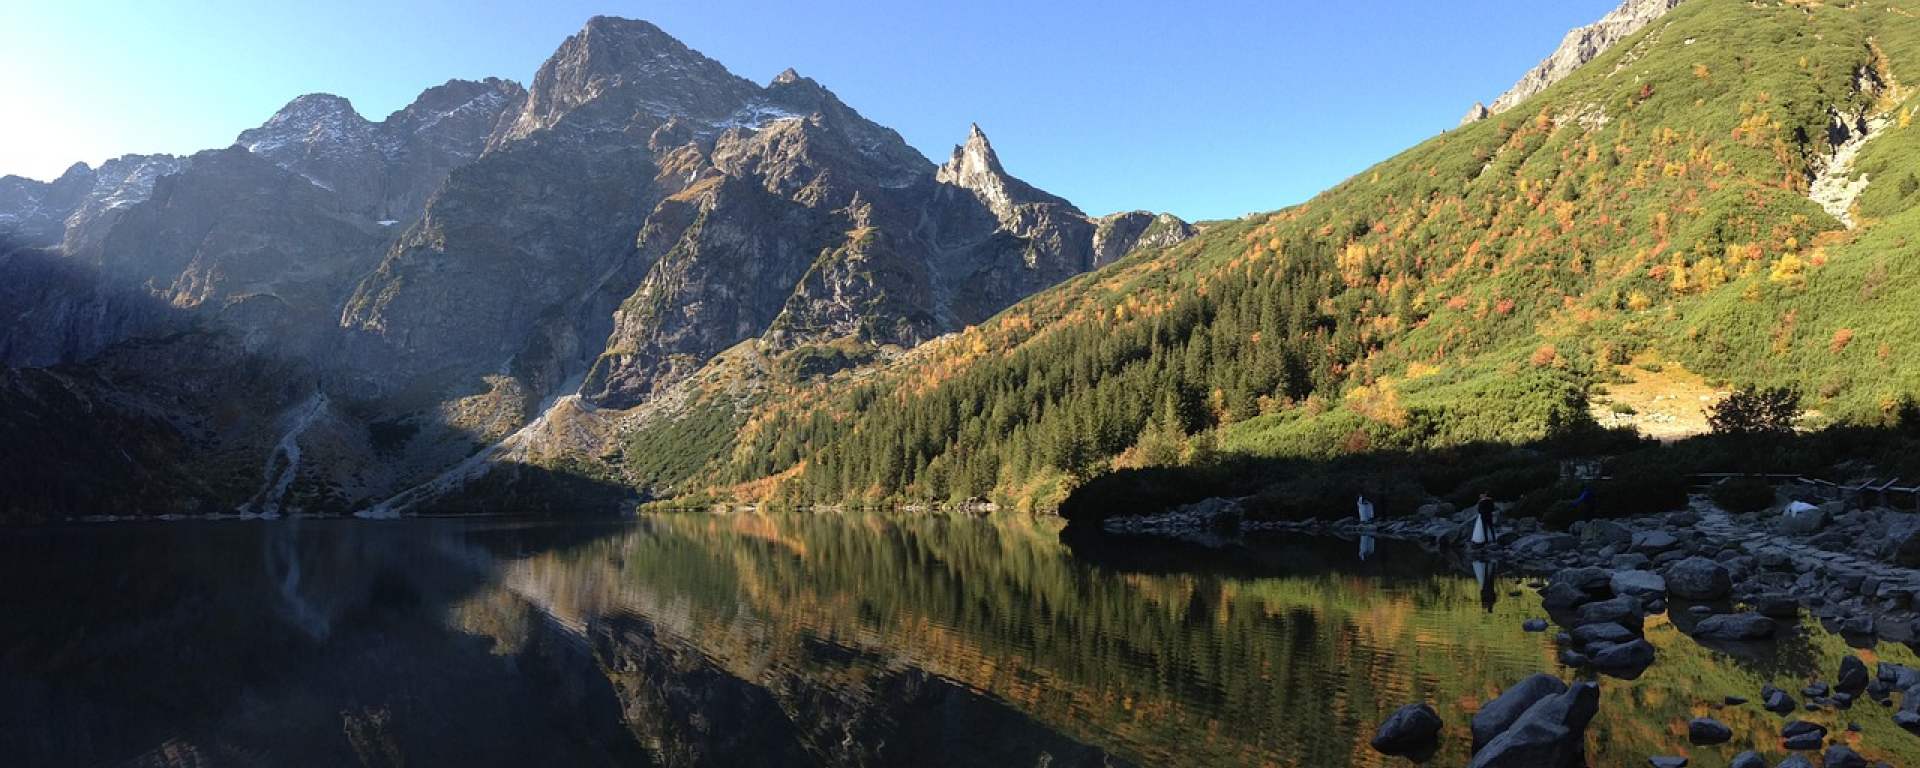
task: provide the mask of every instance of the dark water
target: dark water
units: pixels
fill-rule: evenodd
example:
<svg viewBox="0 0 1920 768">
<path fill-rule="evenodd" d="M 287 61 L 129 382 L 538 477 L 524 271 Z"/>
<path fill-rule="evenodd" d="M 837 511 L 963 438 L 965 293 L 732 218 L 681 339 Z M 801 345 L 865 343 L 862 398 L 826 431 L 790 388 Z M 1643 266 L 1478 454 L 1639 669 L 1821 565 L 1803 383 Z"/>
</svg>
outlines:
<svg viewBox="0 0 1920 768">
<path fill-rule="evenodd" d="M 1415 698 L 1435 702 L 1448 724 L 1437 766 L 1466 763 L 1468 715 L 1507 683 L 1540 670 L 1558 671 L 1551 638 L 1518 629 L 1538 608 L 1519 581 L 1496 573 L 1484 590 L 1467 564 L 1384 542 L 1362 560 L 1360 543 L 1326 539 L 1220 551 L 1169 552 L 1163 547 L 1067 548 L 1044 523 L 861 515 L 675 515 L 617 524 L 307 521 L 109 525 L 0 533 L 0 765 L 1198 765 L 1297 766 L 1394 765 L 1365 747 L 1382 714 Z M 1812 625 L 1775 644 L 1717 651 L 1692 643 L 1662 616 L 1647 628 L 1661 661 L 1637 681 L 1603 680 L 1602 713 L 1588 735 L 1593 766 L 1644 765 L 1647 754 L 1686 754 L 1710 768 L 1750 745 L 1778 757 L 1778 718 L 1752 707 L 1716 708 L 1724 694 L 1755 695 L 1764 681 L 1795 689 L 1833 670 L 1848 647 Z M 1846 737 L 1871 758 L 1920 767 L 1920 740 L 1892 726 L 1889 710 L 1867 702 L 1846 713 L 1803 713 L 1840 731 L 1852 720 L 1864 730 Z M 1736 729 L 1734 745 L 1688 748 L 1684 721 L 1711 713 Z M 1861 655 L 1913 663 L 1909 649 L 1884 645 Z"/>
</svg>

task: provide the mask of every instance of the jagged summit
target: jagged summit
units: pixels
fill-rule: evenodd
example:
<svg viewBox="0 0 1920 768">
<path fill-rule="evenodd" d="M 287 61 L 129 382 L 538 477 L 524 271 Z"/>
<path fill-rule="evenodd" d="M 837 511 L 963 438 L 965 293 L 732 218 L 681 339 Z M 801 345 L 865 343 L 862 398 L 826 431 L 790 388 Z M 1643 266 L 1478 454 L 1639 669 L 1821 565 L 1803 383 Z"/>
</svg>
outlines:
<svg viewBox="0 0 1920 768">
<path fill-rule="evenodd" d="M 770 82 L 770 86 L 775 85 L 784 85 L 796 83 L 804 79 L 794 68 L 789 67 L 784 70 Z"/>
<path fill-rule="evenodd" d="M 987 136 L 977 123 L 972 123 L 966 140 L 954 148 L 949 160 L 936 171 L 935 181 L 972 191 L 1000 220 L 1007 221 L 1015 218 L 1015 209 L 1022 204 L 1037 203 L 1063 205 L 1079 214 L 1066 200 L 1041 191 L 1007 173 Z"/>
</svg>

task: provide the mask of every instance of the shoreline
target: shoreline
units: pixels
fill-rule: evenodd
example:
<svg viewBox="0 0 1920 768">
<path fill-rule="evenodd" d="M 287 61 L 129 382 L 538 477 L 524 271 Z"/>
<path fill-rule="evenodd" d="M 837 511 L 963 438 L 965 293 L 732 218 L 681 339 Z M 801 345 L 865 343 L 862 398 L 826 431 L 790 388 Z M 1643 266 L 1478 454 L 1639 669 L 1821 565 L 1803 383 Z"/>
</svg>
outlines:
<svg viewBox="0 0 1920 768">
<path fill-rule="evenodd" d="M 1466 561 L 1483 561 L 1528 577 L 1544 597 L 1548 578 L 1565 570 L 1594 568 L 1647 581 L 1663 601 L 1676 563 L 1698 557 L 1722 566 L 1729 582 L 1724 595 L 1689 602 L 1701 613 L 1730 614 L 1745 610 L 1780 615 L 1788 602 L 1841 634 L 1911 644 L 1920 638 L 1920 570 L 1900 563 L 1920 564 L 1920 515 L 1881 507 L 1851 508 L 1833 501 L 1797 518 L 1785 517 L 1779 507 L 1743 514 L 1729 513 L 1697 493 L 1686 509 L 1665 513 L 1575 522 L 1567 531 L 1552 531 L 1532 518 L 1502 519 L 1493 544 L 1474 546 L 1466 542 L 1473 514 L 1442 503 L 1422 505 L 1414 514 L 1363 524 L 1353 516 L 1328 520 L 1258 521 L 1237 519 L 1237 505 L 1228 499 L 1212 499 L 1154 515 L 1109 518 L 1100 526 L 1102 536 L 1167 540 L 1212 547 L 1233 546 L 1253 537 L 1285 533 L 1355 539 L 1368 536 L 1416 543 L 1433 552 L 1453 550 Z"/>
</svg>

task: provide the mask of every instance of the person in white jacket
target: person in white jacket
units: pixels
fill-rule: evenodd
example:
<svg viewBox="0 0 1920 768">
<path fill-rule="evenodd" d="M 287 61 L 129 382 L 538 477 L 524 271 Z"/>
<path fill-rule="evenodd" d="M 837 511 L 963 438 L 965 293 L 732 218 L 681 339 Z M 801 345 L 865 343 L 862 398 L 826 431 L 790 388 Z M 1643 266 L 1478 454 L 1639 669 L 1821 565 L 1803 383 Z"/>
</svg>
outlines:
<svg viewBox="0 0 1920 768">
<path fill-rule="evenodd" d="M 1375 518 L 1375 512 L 1373 504 L 1362 495 L 1358 497 L 1357 504 L 1357 514 L 1359 521 L 1363 524 L 1368 524 L 1373 522 Z"/>
</svg>

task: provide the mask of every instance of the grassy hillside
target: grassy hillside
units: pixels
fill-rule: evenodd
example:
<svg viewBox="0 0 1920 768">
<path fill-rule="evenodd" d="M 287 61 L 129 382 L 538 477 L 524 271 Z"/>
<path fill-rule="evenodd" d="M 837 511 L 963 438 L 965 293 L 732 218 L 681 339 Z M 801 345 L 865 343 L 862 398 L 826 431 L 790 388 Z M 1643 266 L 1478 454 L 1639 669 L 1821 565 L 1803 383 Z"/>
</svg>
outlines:
<svg viewBox="0 0 1920 768">
<path fill-rule="evenodd" d="M 1879 424 L 1920 384 L 1917 267 L 1909 239 L 1920 232 L 1920 137 L 1900 74 L 1920 66 L 1920 2 L 1860 4 L 1694 0 L 1514 111 L 1433 138 L 1292 209 L 1209 226 L 1201 237 L 1163 252 L 1138 255 L 1035 296 L 982 325 L 867 370 L 780 380 L 742 424 L 732 452 L 672 478 L 677 490 L 786 501 L 996 498 L 1030 508 L 1052 508 L 1077 484 L 1118 467 L 1215 464 L 1224 456 L 1321 458 L 1541 441 L 1588 427 L 1587 395 L 1620 362 L 1652 352 L 1721 382 L 1798 385 L 1829 419 Z M 1868 181 L 1847 226 L 1808 197 L 1847 130 L 1869 121 L 1886 126 L 1861 148 L 1851 173 Z"/>
</svg>

